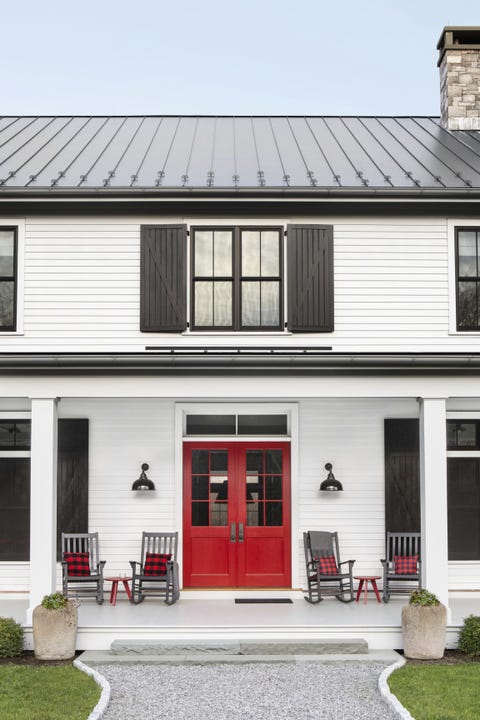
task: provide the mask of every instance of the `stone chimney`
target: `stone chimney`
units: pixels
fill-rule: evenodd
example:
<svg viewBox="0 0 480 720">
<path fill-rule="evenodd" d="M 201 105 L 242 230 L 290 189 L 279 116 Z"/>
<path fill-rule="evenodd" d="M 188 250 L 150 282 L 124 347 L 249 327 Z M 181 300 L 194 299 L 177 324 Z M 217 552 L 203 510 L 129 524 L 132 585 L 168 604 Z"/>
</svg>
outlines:
<svg viewBox="0 0 480 720">
<path fill-rule="evenodd" d="M 444 127 L 450 130 L 480 130 L 480 27 L 445 27 L 437 45 L 439 52 L 438 65 L 440 69 L 441 108 L 441 122 Z"/>
</svg>

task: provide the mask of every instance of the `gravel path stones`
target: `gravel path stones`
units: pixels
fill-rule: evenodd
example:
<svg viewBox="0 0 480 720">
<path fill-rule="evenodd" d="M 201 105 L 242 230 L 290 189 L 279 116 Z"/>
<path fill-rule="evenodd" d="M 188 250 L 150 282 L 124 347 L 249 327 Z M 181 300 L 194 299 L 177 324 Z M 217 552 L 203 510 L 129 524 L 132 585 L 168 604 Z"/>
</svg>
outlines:
<svg viewBox="0 0 480 720">
<path fill-rule="evenodd" d="M 397 716 L 383 701 L 378 690 L 378 679 L 385 665 L 378 663 L 319 664 L 306 662 L 301 664 L 262 664 L 156 665 L 99 665 L 95 667 L 110 682 L 112 690 L 111 701 L 102 720 L 238 720 L 396 720 Z"/>
</svg>

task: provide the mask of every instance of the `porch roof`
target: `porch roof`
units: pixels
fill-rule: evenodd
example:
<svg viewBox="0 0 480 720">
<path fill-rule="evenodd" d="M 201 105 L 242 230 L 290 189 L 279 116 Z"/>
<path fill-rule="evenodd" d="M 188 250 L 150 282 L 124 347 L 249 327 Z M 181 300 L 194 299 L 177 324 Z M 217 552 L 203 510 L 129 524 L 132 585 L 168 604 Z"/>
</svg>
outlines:
<svg viewBox="0 0 480 720">
<path fill-rule="evenodd" d="M 251 372 L 283 375 L 291 373 L 310 375 L 334 374 L 341 375 L 351 374 L 430 375 L 450 373 L 478 375 L 480 368 L 480 353 L 344 353 L 332 352 L 330 346 L 279 347 L 234 347 L 226 345 L 206 348 L 200 345 L 192 347 L 178 347 L 146 346 L 145 352 L 109 353 L 1 353 L 0 358 L 0 375 L 14 375 L 34 373 L 60 374 L 92 373 L 97 374 L 121 371 L 126 374 L 138 372 L 156 374 L 233 374 Z"/>
</svg>

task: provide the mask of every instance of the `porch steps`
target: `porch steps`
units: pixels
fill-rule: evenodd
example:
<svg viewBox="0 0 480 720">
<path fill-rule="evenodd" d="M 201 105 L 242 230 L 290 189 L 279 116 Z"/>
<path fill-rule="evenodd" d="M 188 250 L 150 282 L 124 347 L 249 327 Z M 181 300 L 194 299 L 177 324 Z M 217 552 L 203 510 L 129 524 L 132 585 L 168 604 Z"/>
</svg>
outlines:
<svg viewBox="0 0 480 720">
<path fill-rule="evenodd" d="M 211 655 L 220 656 L 245 656 L 314 655 L 363 654 L 368 653 L 368 645 L 365 640 L 344 638 L 343 639 L 303 640 L 251 641 L 199 641 L 195 642 L 181 641 L 149 640 L 113 640 L 110 651 L 112 655 L 133 656 L 207 656 Z"/>
<path fill-rule="evenodd" d="M 264 642 L 206 641 L 195 642 L 181 641 L 175 642 L 136 640 L 120 640 L 113 641 L 110 650 L 87 650 L 78 658 L 87 665 L 122 664 L 188 664 L 195 665 L 218 664 L 273 663 L 292 664 L 313 663 L 378 663 L 389 665 L 397 661 L 399 656 L 395 651 L 387 649 L 379 650 L 370 650 L 366 641 L 354 639 L 311 641 L 268 641 Z"/>
</svg>

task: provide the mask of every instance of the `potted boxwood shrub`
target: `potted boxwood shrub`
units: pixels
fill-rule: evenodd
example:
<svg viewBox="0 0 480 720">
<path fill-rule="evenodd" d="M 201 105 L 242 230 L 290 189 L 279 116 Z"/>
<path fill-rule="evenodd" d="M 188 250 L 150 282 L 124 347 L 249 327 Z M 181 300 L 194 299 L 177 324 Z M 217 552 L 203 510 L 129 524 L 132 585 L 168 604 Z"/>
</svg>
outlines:
<svg viewBox="0 0 480 720">
<path fill-rule="evenodd" d="M 42 603 L 34 608 L 32 621 L 35 657 L 44 660 L 60 660 L 69 659 L 75 656 L 78 619 L 76 602 L 70 600 L 59 591 L 43 598 Z"/>
<path fill-rule="evenodd" d="M 409 604 L 402 608 L 402 626 L 405 656 L 414 659 L 429 660 L 442 658 L 444 654 L 446 633 L 447 615 L 446 608 L 433 593 L 422 589 L 413 591 L 410 595 Z"/>
</svg>

